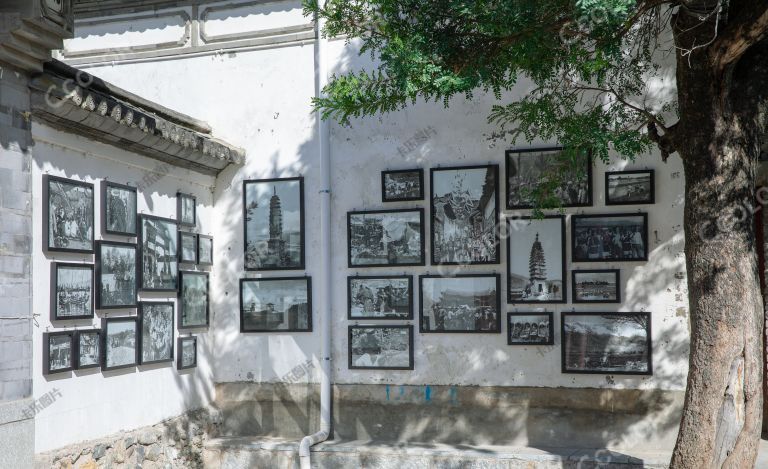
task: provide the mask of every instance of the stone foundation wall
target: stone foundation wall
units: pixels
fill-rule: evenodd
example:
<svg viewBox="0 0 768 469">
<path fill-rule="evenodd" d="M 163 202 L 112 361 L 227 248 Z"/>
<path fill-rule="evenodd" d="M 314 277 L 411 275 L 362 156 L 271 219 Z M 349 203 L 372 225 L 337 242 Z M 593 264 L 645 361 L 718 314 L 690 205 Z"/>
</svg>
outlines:
<svg viewBox="0 0 768 469">
<path fill-rule="evenodd" d="M 144 469 L 176 468 L 190 469 L 203 468 L 202 456 L 203 446 L 207 440 L 218 435 L 221 420 L 217 411 L 212 409 L 199 409 L 151 426 L 124 432 L 95 440 L 84 442 L 35 456 L 35 469 L 86 469 L 124 467 L 140 467 Z"/>
</svg>

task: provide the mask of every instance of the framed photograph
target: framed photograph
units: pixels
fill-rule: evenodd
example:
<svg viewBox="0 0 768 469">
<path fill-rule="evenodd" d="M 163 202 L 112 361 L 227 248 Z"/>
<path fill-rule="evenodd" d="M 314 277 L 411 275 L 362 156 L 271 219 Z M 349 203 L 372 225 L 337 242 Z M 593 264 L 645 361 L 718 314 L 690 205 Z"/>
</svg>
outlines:
<svg viewBox="0 0 768 469">
<path fill-rule="evenodd" d="M 572 262 L 634 261 L 648 261 L 648 226 L 646 213 L 634 214 L 584 215 L 573 215 L 571 220 L 572 226 Z"/>
<path fill-rule="evenodd" d="M 179 231 L 178 235 L 179 237 L 179 263 L 190 263 L 194 264 L 197 263 L 198 246 L 197 243 L 197 235 L 193 233 Z"/>
<path fill-rule="evenodd" d="M 177 195 L 177 218 L 179 226 L 185 226 L 192 227 L 196 226 L 196 197 L 192 196 L 192 195 L 179 192 Z"/>
<path fill-rule="evenodd" d="M 200 328 L 209 326 L 209 276 L 207 272 L 185 271 L 180 271 L 179 308 L 179 314 L 178 329 L 183 329 Z"/>
<path fill-rule="evenodd" d="M 139 308 L 140 342 L 139 364 L 148 364 L 168 362 L 173 361 L 174 333 L 174 304 L 170 302 L 141 302 Z"/>
<path fill-rule="evenodd" d="M 552 312 L 523 312 L 519 313 L 507 313 L 507 331 L 508 345 L 554 345 L 554 321 Z"/>
<path fill-rule="evenodd" d="M 245 253 L 245 270 L 301 270 L 305 269 L 304 240 L 304 198 L 302 177 L 248 180 L 243 182 L 244 227 Z"/>
<path fill-rule="evenodd" d="M 563 175 L 563 184 L 554 188 L 554 195 L 563 207 L 579 207 L 592 206 L 592 167 L 591 154 L 585 153 L 577 162 L 577 167 L 564 155 L 562 146 L 549 148 L 513 150 L 506 151 L 506 157 L 507 209 L 533 209 L 532 193 L 542 182 L 546 182 L 548 175 L 558 173 Z"/>
<path fill-rule="evenodd" d="M 420 333 L 501 333 L 500 306 L 500 274 L 466 274 L 452 277 L 444 277 L 436 275 L 420 275 Z"/>
<path fill-rule="evenodd" d="M 44 212 L 43 216 L 46 221 L 46 226 L 44 230 L 44 242 L 48 251 L 55 251 L 85 253 L 94 253 L 94 188 L 93 184 L 53 176 L 43 175 L 43 196 Z"/>
<path fill-rule="evenodd" d="M 348 345 L 349 369 L 414 370 L 413 337 L 413 325 L 369 325 L 367 326 L 348 326 Z"/>
<path fill-rule="evenodd" d="M 278 277 L 277 278 L 245 279 L 240 279 L 240 314 L 241 332 L 312 332 L 312 324 L 311 277 Z"/>
<path fill-rule="evenodd" d="M 202 235 L 198 235 L 198 245 L 197 264 L 202 266 L 209 265 L 213 265 L 213 238 L 210 236 Z"/>
<path fill-rule="evenodd" d="M 565 303 L 567 299 L 566 286 L 565 231 L 565 217 L 559 216 L 547 216 L 542 219 L 527 217 L 509 220 L 508 241 L 508 276 L 507 302 L 512 304 L 519 303 Z"/>
<path fill-rule="evenodd" d="M 100 353 L 101 331 L 97 329 L 77 330 L 74 337 L 75 349 L 75 361 L 74 365 L 75 369 L 83 369 L 96 368 L 100 367 Z"/>
<path fill-rule="evenodd" d="M 74 331 L 60 331 L 58 332 L 48 332 L 43 334 L 43 371 L 45 375 L 70 371 L 74 369 Z"/>
<path fill-rule="evenodd" d="M 96 291 L 97 309 L 133 308 L 137 306 L 137 245 L 130 243 L 124 243 L 108 241 L 97 241 L 96 274 L 97 287 Z"/>
<path fill-rule="evenodd" d="M 61 263 L 52 264 L 53 276 L 51 287 L 51 321 L 85 319 L 94 318 L 93 280 L 94 274 L 93 266 L 89 264 Z"/>
<path fill-rule="evenodd" d="M 382 202 L 394 202 L 424 200 L 423 177 L 423 169 L 417 168 L 418 169 L 396 170 L 383 171 L 381 174 L 382 184 Z"/>
<path fill-rule="evenodd" d="M 498 165 L 493 165 L 444 168 L 434 168 L 430 170 L 431 202 L 431 263 L 437 265 L 497 264 L 500 262 L 499 233 L 497 228 L 499 221 L 498 198 Z"/>
<path fill-rule="evenodd" d="M 101 349 L 102 357 L 102 370 L 105 371 L 137 366 L 139 357 L 138 350 L 138 323 L 136 317 L 114 317 L 112 318 L 103 318 L 101 323 L 102 335 Z"/>
<path fill-rule="evenodd" d="M 104 233 L 123 236 L 136 237 L 138 233 L 137 230 L 138 223 L 137 210 L 137 189 L 131 186 L 119 184 L 104 180 L 101 185 L 102 200 L 101 211 L 102 228 Z"/>
<path fill-rule="evenodd" d="M 196 368 L 197 364 L 197 337 L 191 336 L 189 337 L 179 337 L 177 344 L 178 349 L 177 364 L 177 370 Z"/>
<path fill-rule="evenodd" d="M 140 219 L 140 266 L 140 289 L 147 291 L 176 291 L 178 276 L 178 243 L 179 239 L 177 222 L 171 219 L 142 215 Z"/>
<path fill-rule="evenodd" d="M 606 269 L 604 270 L 573 270 L 571 275 L 572 281 L 573 303 L 621 303 L 620 286 L 620 271 L 617 269 Z"/>
<path fill-rule="evenodd" d="M 655 204 L 655 191 L 654 170 L 633 170 L 631 171 L 605 172 L 606 201 L 606 205 Z"/>
<path fill-rule="evenodd" d="M 348 243 L 348 268 L 402 266 L 425 266 L 424 223 L 424 209 L 412 209 L 410 210 L 385 210 L 348 212 L 347 217 Z"/>
<path fill-rule="evenodd" d="M 359 319 L 376 319 L 387 320 L 391 319 L 408 320 L 413 319 L 413 282 L 411 276 L 383 276 L 375 277 L 349 276 L 348 281 L 348 319 L 352 320 Z"/>
<path fill-rule="evenodd" d="M 561 312 L 562 373 L 652 375 L 651 313 L 645 312 L 610 313 L 576 313 Z"/>
</svg>

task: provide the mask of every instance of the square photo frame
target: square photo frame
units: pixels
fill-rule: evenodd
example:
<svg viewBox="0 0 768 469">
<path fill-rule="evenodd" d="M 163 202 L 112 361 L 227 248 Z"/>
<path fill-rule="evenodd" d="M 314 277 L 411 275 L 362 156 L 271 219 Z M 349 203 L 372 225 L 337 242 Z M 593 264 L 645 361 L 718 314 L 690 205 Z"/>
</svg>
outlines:
<svg viewBox="0 0 768 469">
<path fill-rule="evenodd" d="M 51 308 L 50 315 L 51 321 L 89 319 L 94 317 L 94 266 L 89 264 L 54 262 L 51 266 L 52 270 L 51 293 Z"/>
</svg>

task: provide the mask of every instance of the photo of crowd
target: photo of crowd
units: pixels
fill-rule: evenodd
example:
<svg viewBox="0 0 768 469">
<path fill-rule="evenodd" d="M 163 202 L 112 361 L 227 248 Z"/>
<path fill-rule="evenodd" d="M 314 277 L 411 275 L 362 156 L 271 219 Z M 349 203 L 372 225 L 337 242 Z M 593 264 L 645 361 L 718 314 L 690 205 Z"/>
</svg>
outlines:
<svg viewBox="0 0 768 469">
<path fill-rule="evenodd" d="M 564 153 L 562 148 L 549 148 L 545 149 L 521 150 L 511 150 L 506 152 L 507 184 L 507 209 L 525 209 L 533 207 L 532 193 L 539 187 L 546 184 L 549 178 L 555 175 L 562 179 L 554 190 L 554 196 L 559 200 L 562 207 L 592 206 L 591 159 L 586 154 L 578 160 L 580 163 L 579 167 L 574 167 L 572 160 Z"/>
<path fill-rule="evenodd" d="M 500 306 L 499 289 L 500 275 L 473 275 L 469 274 L 452 277 L 443 277 L 426 275 L 420 276 L 421 308 L 421 332 L 500 332 Z"/>
<path fill-rule="evenodd" d="M 572 217 L 572 261 L 577 262 L 614 261 L 632 261 L 647 260 L 647 214 L 642 214 L 625 215 L 576 215 Z"/>
<path fill-rule="evenodd" d="M 549 312 L 542 313 L 508 313 L 507 317 L 508 321 L 507 327 L 508 339 L 508 345 L 550 345 L 554 344 L 553 329 L 553 313 Z"/>
</svg>

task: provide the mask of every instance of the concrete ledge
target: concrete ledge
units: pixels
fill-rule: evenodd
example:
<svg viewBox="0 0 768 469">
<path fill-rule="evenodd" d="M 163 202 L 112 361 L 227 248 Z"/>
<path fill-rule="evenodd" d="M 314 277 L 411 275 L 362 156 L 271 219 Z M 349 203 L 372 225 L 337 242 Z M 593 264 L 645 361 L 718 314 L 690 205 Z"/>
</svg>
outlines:
<svg viewBox="0 0 768 469">
<path fill-rule="evenodd" d="M 29 410 L 33 402 L 32 398 L 27 398 L 14 401 L 0 402 L 0 468 L 6 468 L 23 469 L 32 467 L 34 459 L 34 419 L 25 415 L 24 411 Z"/>
</svg>

